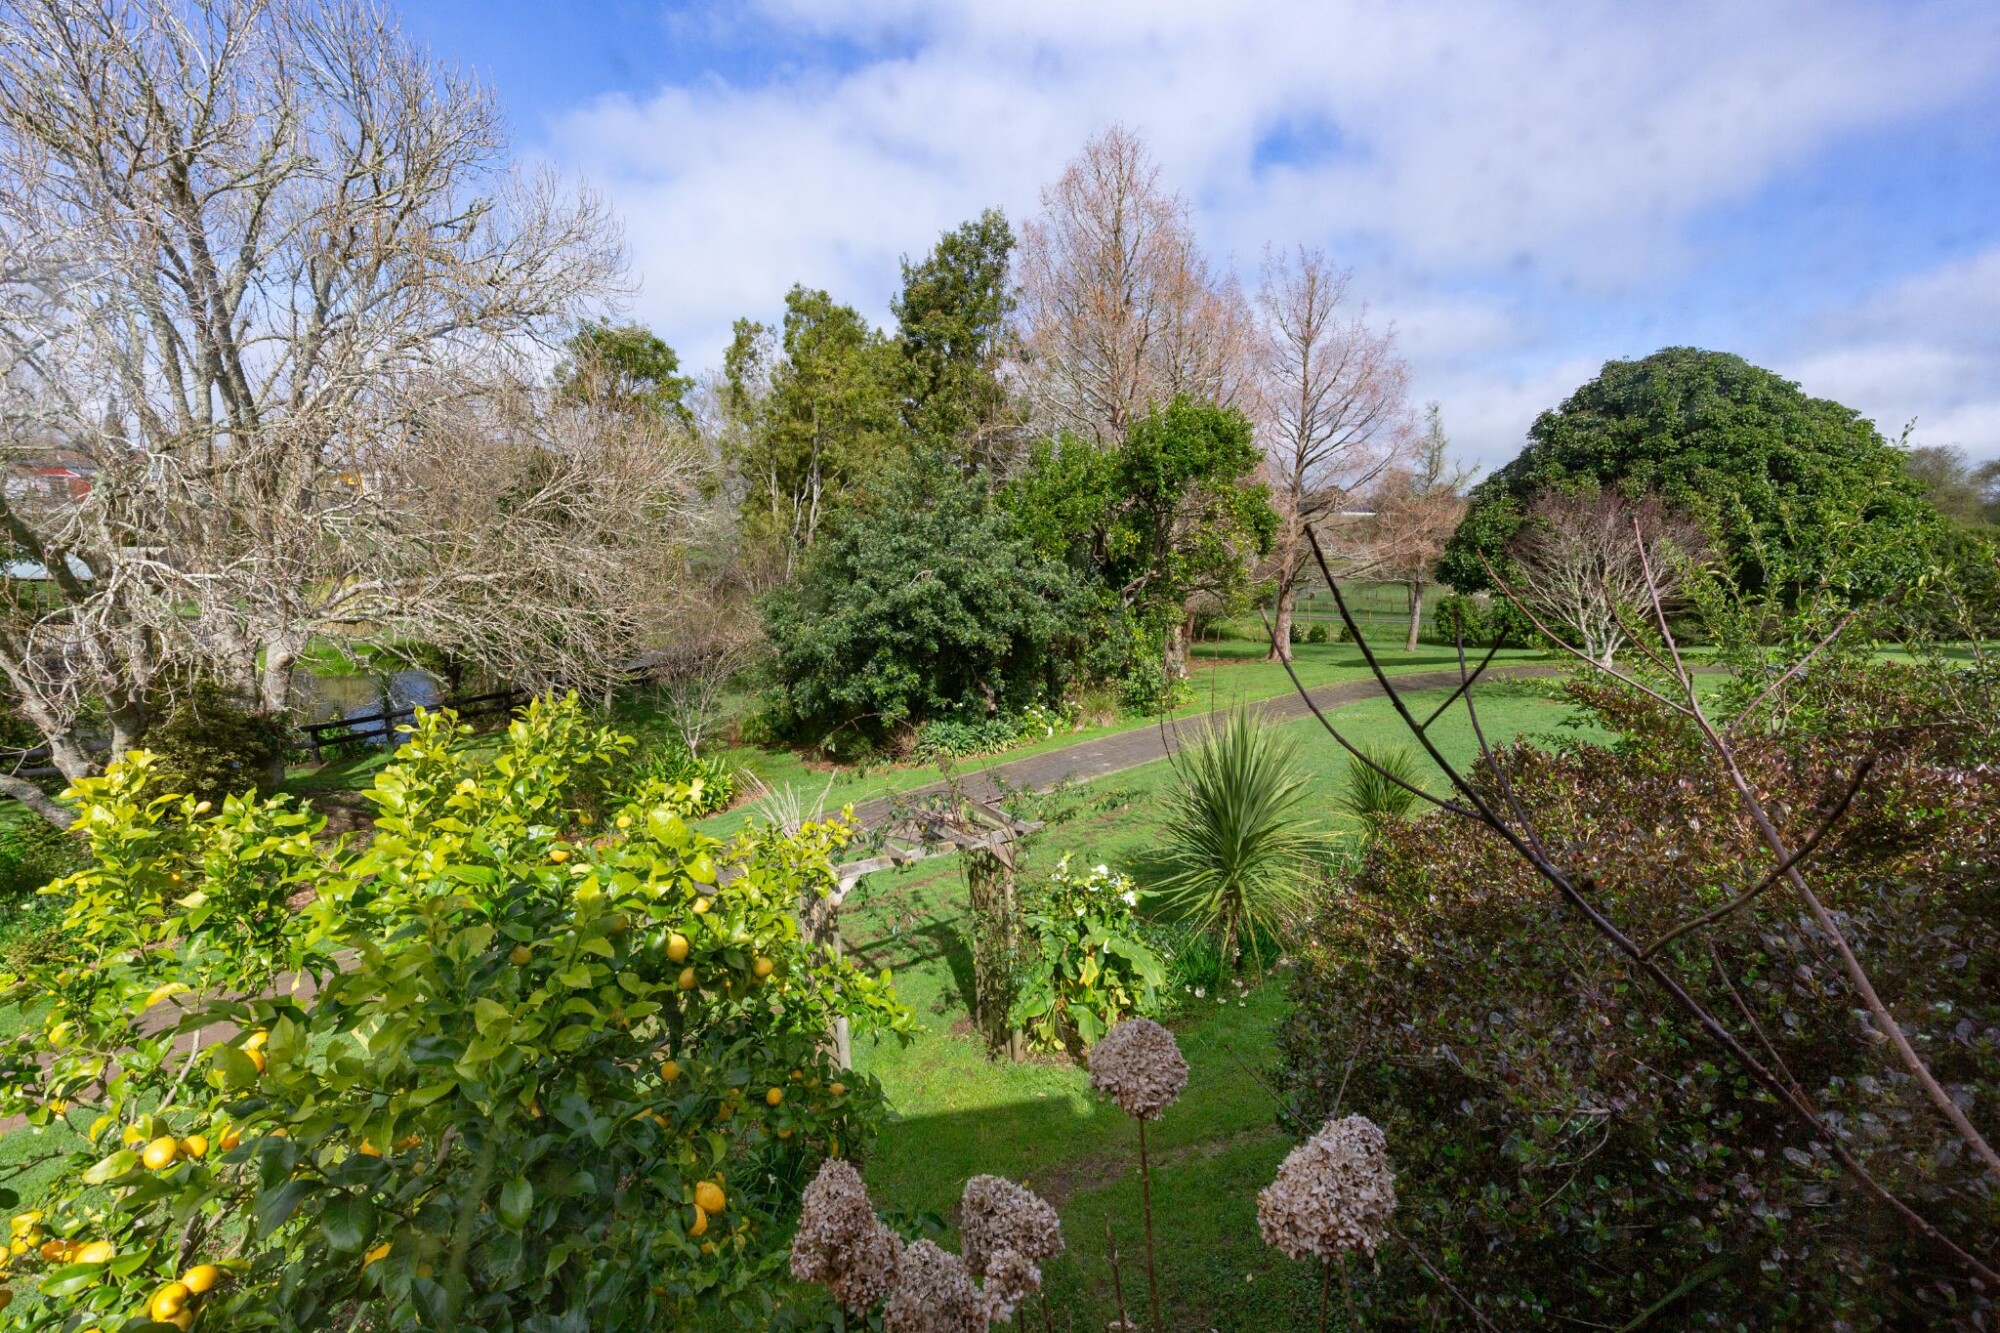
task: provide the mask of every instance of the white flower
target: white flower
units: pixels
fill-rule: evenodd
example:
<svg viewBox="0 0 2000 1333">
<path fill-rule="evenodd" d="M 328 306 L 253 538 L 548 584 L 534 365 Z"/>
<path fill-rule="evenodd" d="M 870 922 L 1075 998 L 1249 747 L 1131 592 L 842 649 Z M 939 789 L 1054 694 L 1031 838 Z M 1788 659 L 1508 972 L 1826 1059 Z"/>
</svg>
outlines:
<svg viewBox="0 0 2000 1333">
<path fill-rule="evenodd" d="M 1196 998 L 1199 999 L 1205 998 L 1205 987 L 1196 986 L 1193 991 Z"/>
<path fill-rule="evenodd" d="M 1108 865 L 1100 864 L 1094 868 L 1093 874 L 1100 876 L 1109 875 Z"/>
<path fill-rule="evenodd" d="M 1128 906 L 1136 906 L 1137 898 L 1136 892 L 1128 890 L 1121 896 Z"/>
</svg>

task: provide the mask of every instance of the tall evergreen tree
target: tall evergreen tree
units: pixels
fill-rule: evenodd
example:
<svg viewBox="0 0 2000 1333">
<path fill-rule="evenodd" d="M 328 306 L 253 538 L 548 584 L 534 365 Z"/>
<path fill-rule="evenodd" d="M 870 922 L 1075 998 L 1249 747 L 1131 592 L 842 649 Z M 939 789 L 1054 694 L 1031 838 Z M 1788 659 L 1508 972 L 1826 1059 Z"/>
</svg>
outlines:
<svg viewBox="0 0 2000 1333">
<path fill-rule="evenodd" d="M 970 467 L 983 467 L 1006 455 L 1019 436 L 1020 420 L 1009 408 L 1008 393 L 998 374 L 1013 303 L 1008 270 L 1016 239 L 1003 213 L 992 208 L 942 236 L 929 255 L 919 262 L 902 261 L 903 288 L 891 304 L 898 323 L 896 339 L 901 361 L 904 423 L 916 437 L 930 444 L 951 449 Z"/>
</svg>

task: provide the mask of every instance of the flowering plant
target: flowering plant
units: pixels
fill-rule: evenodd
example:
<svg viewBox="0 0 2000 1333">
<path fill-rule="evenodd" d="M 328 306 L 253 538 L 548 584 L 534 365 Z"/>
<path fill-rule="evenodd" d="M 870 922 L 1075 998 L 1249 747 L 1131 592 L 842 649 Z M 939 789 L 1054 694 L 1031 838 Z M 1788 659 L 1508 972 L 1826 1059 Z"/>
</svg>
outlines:
<svg viewBox="0 0 2000 1333">
<path fill-rule="evenodd" d="M 1010 1023 L 1042 1049 L 1063 1049 L 1073 1040 L 1089 1046 L 1127 1015 L 1156 1011 L 1165 977 L 1163 960 L 1140 939 L 1135 911 L 1139 895 L 1130 878 L 1100 865 L 1082 875 L 1072 870 L 1066 854 L 1046 882 L 1029 897 L 1023 917 L 1029 934 L 1017 969 Z"/>
</svg>

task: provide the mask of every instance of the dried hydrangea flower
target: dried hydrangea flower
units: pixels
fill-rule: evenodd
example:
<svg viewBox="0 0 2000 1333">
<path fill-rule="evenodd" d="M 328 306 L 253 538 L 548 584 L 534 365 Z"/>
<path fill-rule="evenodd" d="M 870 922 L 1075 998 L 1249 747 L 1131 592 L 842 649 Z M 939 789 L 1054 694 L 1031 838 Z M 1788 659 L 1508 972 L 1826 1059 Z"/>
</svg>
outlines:
<svg viewBox="0 0 2000 1333">
<path fill-rule="evenodd" d="M 1037 1264 L 1062 1252 L 1064 1245 L 1058 1214 L 1052 1206 L 1031 1191 L 999 1176 L 981 1175 L 968 1180 L 960 1203 L 959 1220 L 963 1256 L 969 1270 L 977 1277 L 987 1275 L 989 1257 L 1004 1251 L 1015 1251 Z"/>
<path fill-rule="evenodd" d="M 791 1251 L 790 1268 L 795 1279 L 825 1285 L 838 1305 L 851 1313 L 864 1314 L 882 1301 L 897 1279 L 902 1251 L 901 1239 L 877 1218 L 858 1171 L 846 1160 L 828 1159 L 803 1194 L 801 1218 Z"/>
<path fill-rule="evenodd" d="M 1010 1320 L 1018 1307 L 1029 1297 L 1042 1289 L 1042 1273 L 1034 1260 L 1017 1250 L 1003 1249 L 988 1256 L 981 1296 L 985 1316 L 991 1323 L 1002 1323 Z"/>
<path fill-rule="evenodd" d="M 1117 1025 L 1090 1051 L 1089 1062 L 1092 1086 L 1118 1103 L 1131 1116 L 1142 1120 L 1155 1118 L 1175 1100 L 1187 1082 L 1188 1068 L 1171 1034 L 1159 1024 L 1147 1018 L 1131 1018 Z"/>
<path fill-rule="evenodd" d="M 1389 1163 L 1384 1132 L 1365 1117 L 1351 1116 L 1329 1122 L 1285 1158 L 1272 1184 L 1258 1194 L 1258 1227 L 1265 1242 L 1293 1259 L 1326 1258 L 1361 1250 L 1372 1254 L 1385 1236 L 1395 1207 L 1394 1176 Z"/>
<path fill-rule="evenodd" d="M 987 1323 L 984 1301 L 962 1259 L 926 1239 L 915 1241 L 903 1252 L 896 1283 L 883 1310 L 885 1333 L 984 1333 Z"/>
</svg>

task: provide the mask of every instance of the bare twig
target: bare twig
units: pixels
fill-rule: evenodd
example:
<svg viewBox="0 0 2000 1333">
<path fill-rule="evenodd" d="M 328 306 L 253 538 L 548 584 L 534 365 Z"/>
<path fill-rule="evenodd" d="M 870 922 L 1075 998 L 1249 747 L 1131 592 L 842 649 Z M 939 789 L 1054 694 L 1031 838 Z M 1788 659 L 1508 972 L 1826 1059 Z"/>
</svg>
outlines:
<svg viewBox="0 0 2000 1333">
<path fill-rule="evenodd" d="M 1695 930 L 1718 923 L 1756 899 L 1779 881 L 1794 867 L 1808 858 L 1848 808 L 1876 760 L 1870 755 L 1858 765 L 1852 778 L 1833 808 L 1791 856 L 1772 870 L 1757 885 L 1729 902 L 1671 930 L 1645 949 L 1642 957 L 1654 957 L 1674 941 Z"/>
</svg>

